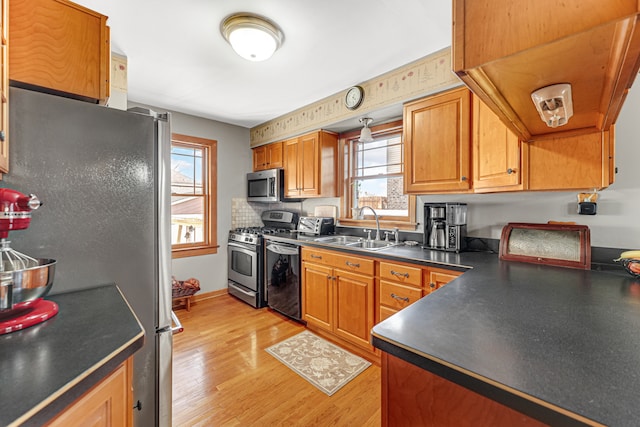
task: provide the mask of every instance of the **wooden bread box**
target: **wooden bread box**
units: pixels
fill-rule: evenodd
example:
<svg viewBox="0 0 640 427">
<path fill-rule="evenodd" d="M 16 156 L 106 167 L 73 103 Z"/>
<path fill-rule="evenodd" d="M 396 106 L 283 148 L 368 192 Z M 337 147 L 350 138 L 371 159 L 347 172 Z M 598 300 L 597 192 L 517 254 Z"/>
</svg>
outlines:
<svg viewBox="0 0 640 427">
<path fill-rule="evenodd" d="M 502 230 L 500 242 L 499 256 L 501 260 L 515 261 L 558 266 L 585 269 L 591 269 L 591 255 L 590 232 L 588 226 L 564 223 L 549 223 L 545 224 L 529 223 L 508 223 Z"/>
</svg>

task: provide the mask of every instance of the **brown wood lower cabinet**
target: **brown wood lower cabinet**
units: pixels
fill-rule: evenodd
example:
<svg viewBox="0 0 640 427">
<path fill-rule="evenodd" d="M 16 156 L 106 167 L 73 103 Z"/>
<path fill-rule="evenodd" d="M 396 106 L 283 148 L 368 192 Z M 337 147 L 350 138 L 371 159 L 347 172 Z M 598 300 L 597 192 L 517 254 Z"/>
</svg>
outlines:
<svg viewBox="0 0 640 427">
<path fill-rule="evenodd" d="M 302 248 L 302 316 L 310 329 L 319 329 L 330 333 L 343 340 L 372 352 L 374 347 L 370 344 L 370 332 L 374 324 L 375 311 L 374 306 L 374 260 L 335 252 Z"/>
<path fill-rule="evenodd" d="M 378 322 L 382 321 L 421 298 L 438 289 L 463 273 L 459 272 L 395 262 L 379 261 L 379 275 L 378 298 L 379 305 L 378 316 Z"/>
<path fill-rule="evenodd" d="M 508 407 L 387 353 L 382 351 L 382 426 L 427 426 L 450 427 L 477 426 L 507 427 L 526 426 L 537 427 L 546 425 Z"/>
<path fill-rule="evenodd" d="M 132 377 L 133 359 L 129 358 L 104 379 L 75 401 L 47 425 L 53 427 L 82 427 L 86 426 L 101 427 L 124 427 L 133 426 L 133 411 Z"/>
<path fill-rule="evenodd" d="M 362 256 L 355 256 L 348 253 L 307 247 L 302 247 L 302 317 L 310 329 L 326 334 L 333 338 L 367 352 L 366 356 L 378 362 L 378 351 L 370 344 L 370 332 L 375 324 L 387 318 L 462 274 L 461 272 L 433 268 L 410 263 L 394 262 Z"/>
</svg>

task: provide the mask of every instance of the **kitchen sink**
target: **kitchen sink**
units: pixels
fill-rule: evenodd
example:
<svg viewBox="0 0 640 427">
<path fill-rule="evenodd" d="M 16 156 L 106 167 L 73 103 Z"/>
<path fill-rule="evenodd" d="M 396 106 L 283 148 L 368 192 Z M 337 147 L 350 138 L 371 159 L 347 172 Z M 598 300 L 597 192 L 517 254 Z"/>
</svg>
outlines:
<svg viewBox="0 0 640 427">
<path fill-rule="evenodd" d="M 391 242 L 378 240 L 362 240 L 358 242 L 348 243 L 345 246 L 356 248 L 366 249 L 371 250 L 379 250 L 395 246 L 398 244 Z"/>
<path fill-rule="evenodd" d="M 332 236 L 321 237 L 314 239 L 314 241 L 331 244 L 345 245 L 353 243 L 357 243 L 364 240 L 363 238 L 355 236 L 343 235 L 336 235 Z"/>
<path fill-rule="evenodd" d="M 369 250 L 379 250 L 398 245 L 396 243 L 392 242 L 377 240 L 367 240 L 361 237 L 345 235 L 335 235 L 333 236 L 328 236 L 315 238 L 314 241 L 327 244 L 336 245 Z"/>
</svg>

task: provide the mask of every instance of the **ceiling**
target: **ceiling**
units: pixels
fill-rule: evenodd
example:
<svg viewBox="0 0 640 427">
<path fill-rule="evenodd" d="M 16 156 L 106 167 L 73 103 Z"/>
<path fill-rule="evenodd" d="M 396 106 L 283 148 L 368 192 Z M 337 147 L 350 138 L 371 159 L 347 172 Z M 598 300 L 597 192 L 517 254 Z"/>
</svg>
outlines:
<svg viewBox="0 0 640 427">
<path fill-rule="evenodd" d="M 128 100 L 250 128 L 385 73 L 450 45 L 451 41 L 451 2 L 439 0 L 232 0 L 75 0 L 75 2 L 108 16 L 112 51 L 126 56 L 128 64 Z M 271 59 L 263 62 L 249 62 L 237 56 L 221 35 L 219 27 L 224 17 L 237 12 L 253 12 L 264 16 L 279 24 L 284 34 L 284 43 Z"/>
</svg>

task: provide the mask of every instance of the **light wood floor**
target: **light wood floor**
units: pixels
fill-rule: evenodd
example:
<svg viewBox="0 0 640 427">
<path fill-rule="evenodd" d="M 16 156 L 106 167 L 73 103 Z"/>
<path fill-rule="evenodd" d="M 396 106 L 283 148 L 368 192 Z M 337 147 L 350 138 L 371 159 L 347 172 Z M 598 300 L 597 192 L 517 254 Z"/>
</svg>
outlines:
<svg viewBox="0 0 640 427">
<path fill-rule="evenodd" d="M 173 382 L 173 426 L 380 426 L 380 367 L 372 365 L 331 397 L 318 390 L 265 351 L 266 348 L 304 330 L 303 326 L 266 308 L 257 310 L 228 295 L 224 295 L 195 303 L 189 312 L 182 310 L 176 311 L 186 331 L 174 337 Z"/>
</svg>

